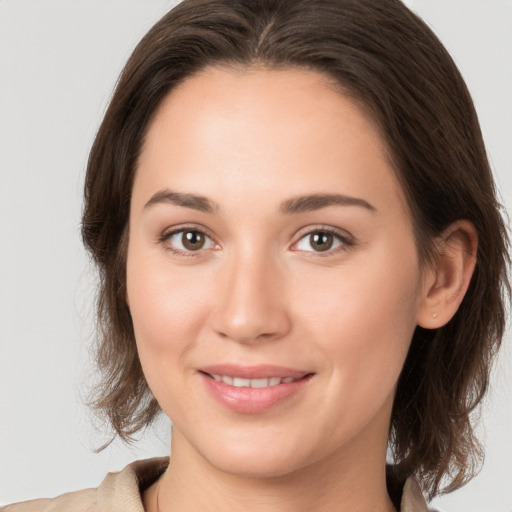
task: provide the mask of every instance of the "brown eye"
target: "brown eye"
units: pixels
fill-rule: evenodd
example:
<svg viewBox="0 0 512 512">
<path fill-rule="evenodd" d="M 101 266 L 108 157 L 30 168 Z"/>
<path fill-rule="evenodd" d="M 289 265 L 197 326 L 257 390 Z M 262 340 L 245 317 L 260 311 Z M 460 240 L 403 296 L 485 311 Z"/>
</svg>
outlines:
<svg viewBox="0 0 512 512">
<path fill-rule="evenodd" d="M 181 240 L 183 247 L 187 250 L 192 251 L 196 251 L 204 247 L 205 243 L 205 235 L 197 231 L 184 231 L 182 234 Z"/>
<path fill-rule="evenodd" d="M 202 231 L 191 229 L 182 229 L 163 236 L 161 240 L 164 242 L 167 248 L 178 254 L 196 252 L 209 249 L 215 249 L 217 246 L 215 242 L 207 235 Z"/>
<path fill-rule="evenodd" d="M 332 248 L 334 240 L 334 236 L 332 234 L 323 232 L 317 232 L 309 235 L 309 241 L 310 245 L 315 251 L 320 252 L 326 251 Z"/>
<path fill-rule="evenodd" d="M 296 250 L 311 253 L 326 253 L 326 255 L 335 253 L 339 250 L 345 250 L 354 245 L 354 242 L 348 234 L 346 235 L 326 229 L 317 229 L 303 235 L 293 246 L 293 250 Z"/>
</svg>

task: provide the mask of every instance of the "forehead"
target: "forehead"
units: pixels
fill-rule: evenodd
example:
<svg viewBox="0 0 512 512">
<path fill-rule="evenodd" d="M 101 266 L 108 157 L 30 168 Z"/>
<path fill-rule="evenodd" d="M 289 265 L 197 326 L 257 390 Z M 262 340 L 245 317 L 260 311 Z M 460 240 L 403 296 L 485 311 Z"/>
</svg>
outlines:
<svg viewBox="0 0 512 512">
<path fill-rule="evenodd" d="M 148 130 L 155 132 L 164 127 L 169 128 L 169 120 L 173 123 L 180 120 L 182 129 L 193 124 L 197 129 L 207 121 L 214 121 L 220 129 L 223 117 L 230 123 L 237 117 L 252 116 L 252 125 L 257 131 L 264 127 L 267 132 L 281 129 L 287 121 L 302 120 L 294 128 L 314 128 L 320 123 L 325 130 L 332 128 L 341 129 L 341 124 L 334 122 L 349 117 L 353 127 L 353 132 L 364 130 L 368 139 L 385 154 L 386 148 L 378 126 L 372 120 L 368 110 L 361 102 L 354 99 L 330 77 L 319 72 L 300 68 L 269 69 L 261 66 L 252 67 L 208 67 L 189 77 L 179 84 L 166 96 L 157 110 Z M 287 133 L 281 133 L 281 140 Z M 169 119 L 172 113 L 173 119 Z"/>
<path fill-rule="evenodd" d="M 187 79 L 170 92 L 158 109 L 150 125 L 140 156 L 135 188 L 144 187 L 146 196 L 159 186 L 198 187 L 208 196 L 207 183 L 222 180 L 226 188 L 239 195 L 245 190 L 264 193 L 277 186 L 283 191 L 285 182 L 289 194 L 303 194 L 305 190 L 321 193 L 342 187 L 337 192 L 360 194 L 361 184 L 372 190 L 373 195 L 382 196 L 379 201 L 404 203 L 404 197 L 391 166 L 386 146 L 378 127 L 353 99 L 340 93 L 329 78 L 319 73 L 305 69 L 223 68 L 210 67 Z M 381 194 L 386 188 L 390 194 Z"/>
</svg>

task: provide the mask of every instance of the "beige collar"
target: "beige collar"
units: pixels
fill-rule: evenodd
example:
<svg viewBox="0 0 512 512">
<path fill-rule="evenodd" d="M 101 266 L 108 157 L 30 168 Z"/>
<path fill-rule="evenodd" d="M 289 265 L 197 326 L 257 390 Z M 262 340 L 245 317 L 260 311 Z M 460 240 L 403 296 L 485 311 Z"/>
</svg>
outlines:
<svg viewBox="0 0 512 512">
<path fill-rule="evenodd" d="M 421 489 L 415 478 L 411 477 L 406 482 L 404 486 L 403 491 L 400 509 L 400 512 L 428 512 L 429 510 Z"/>
</svg>

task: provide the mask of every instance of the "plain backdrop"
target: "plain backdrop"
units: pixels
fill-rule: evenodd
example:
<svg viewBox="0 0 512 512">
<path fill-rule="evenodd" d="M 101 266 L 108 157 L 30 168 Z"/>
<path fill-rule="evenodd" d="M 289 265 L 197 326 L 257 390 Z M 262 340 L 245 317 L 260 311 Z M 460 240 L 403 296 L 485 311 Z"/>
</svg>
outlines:
<svg viewBox="0 0 512 512">
<path fill-rule="evenodd" d="M 92 452 L 107 439 L 95 425 L 82 401 L 95 374 L 89 353 L 94 333 L 94 273 L 81 246 L 79 234 L 82 184 L 88 151 L 121 68 L 139 39 L 175 2 L 157 0 L 0 0 L 0 504 L 63 493 L 71 490 L 98 485 L 108 471 L 118 470 L 133 459 L 168 454 L 170 425 L 163 419 L 132 448 L 115 442 L 99 455 Z M 436 32 L 457 61 L 473 95 L 504 205 L 512 206 L 512 0 L 409 0 L 407 4 L 423 17 Z M 465 488 L 434 502 L 438 507 L 451 512 L 512 512 L 512 383 L 511 344 L 509 335 L 493 376 L 492 389 L 484 405 L 482 433 L 488 452 L 482 473 Z"/>
</svg>

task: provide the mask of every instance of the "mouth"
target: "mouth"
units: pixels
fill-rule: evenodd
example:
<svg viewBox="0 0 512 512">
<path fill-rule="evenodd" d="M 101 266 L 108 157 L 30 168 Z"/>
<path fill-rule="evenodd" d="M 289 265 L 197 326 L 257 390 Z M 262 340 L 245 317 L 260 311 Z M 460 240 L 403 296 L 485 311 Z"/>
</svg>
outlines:
<svg viewBox="0 0 512 512">
<path fill-rule="evenodd" d="M 281 384 L 285 384 L 300 380 L 312 374 L 307 374 L 297 378 L 291 377 L 280 377 L 258 378 L 251 379 L 247 378 L 228 376 L 230 375 L 211 374 L 204 372 L 203 373 L 208 377 L 218 382 L 222 382 L 227 385 L 242 388 L 261 388 L 277 386 Z"/>
<path fill-rule="evenodd" d="M 263 413 L 286 403 L 296 403 L 316 373 L 268 365 L 257 366 L 217 365 L 206 368 L 202 368 L 198 371 L 210 396 L 218 403 L 230 410 L 240 413 L 250 414 Z"/>
</svg>

